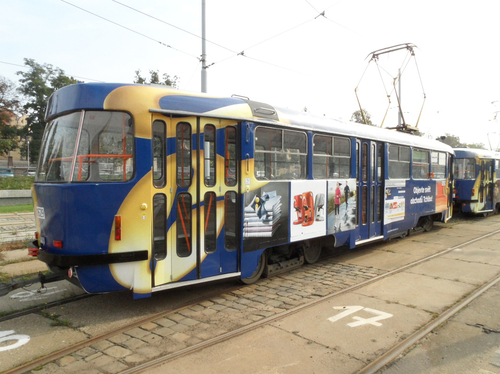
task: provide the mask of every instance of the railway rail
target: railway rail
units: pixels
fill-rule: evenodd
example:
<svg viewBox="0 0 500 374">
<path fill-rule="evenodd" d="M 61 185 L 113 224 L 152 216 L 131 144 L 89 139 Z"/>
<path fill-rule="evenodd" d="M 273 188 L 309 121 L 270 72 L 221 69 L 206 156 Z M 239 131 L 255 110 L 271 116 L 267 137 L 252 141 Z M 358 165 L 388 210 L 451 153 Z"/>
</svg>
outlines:
<svg viewBox="0 0 500 374">
<path fill-rule="evenodd" d="M 31 239 L 34 235 L 35 230 L 36 232 L 36 226 L 34 220 L 34 215 L 31 211 L 30 213 L 20 213 L 2 214 L 0 217 L 0 243 L 10 242 L 19 240 L 23 240 Z"/>
<path fill-rule="evenodd" d="M 263 279 L 254 285 L 233 287 L 189 302 L 181 307 L 167 312 L 163 311 L 138 320 L 132 324 L 91 336 L 85 336 L 78 344 L 58 350 L 25 364 L 8 369 L 7 373 L 23 373 L 43 366 L 44 372 L 69 372 L 80 365 L 90 366 L 101 372 L 121 372 L 130 373 L 146 371 L 152 368 L 198 352 L 296 314 L 305 312 L 320 304 L 355 291 L 453 252 L 500 234 L 498 229 L 479 235 L 475 234 L 473 240 L 460 236 L 464 228 L 447 233 L 447 228 L 441 227 L 433 233 L 421 234 L 402 240 L 362 248 L 349 256 L 366 256 L 375 251 L 385 251 L 390 256 L 397 246 L 410 248 L 406 252 L 425 244 L 429 246 L 434 241 L 434 253 L 427 255 L 419 254 L 420 258 L 388 271 L 379 263 L 374 263 L 372 267 L 356 265 L 331 256 L 318 263 L 267 279 Z M 441 321 L 441 315 L 451 315 L 467 304 L 463 299 L 436 315 L 421 330 L 417 329 L 397 344 L 398 348 L 391 347 L 391 355 L 378 358 L 362 371 L 373 372 L 382 366 Z M 1 330 L 8 326 L 0 325 Z"/>
</svg>

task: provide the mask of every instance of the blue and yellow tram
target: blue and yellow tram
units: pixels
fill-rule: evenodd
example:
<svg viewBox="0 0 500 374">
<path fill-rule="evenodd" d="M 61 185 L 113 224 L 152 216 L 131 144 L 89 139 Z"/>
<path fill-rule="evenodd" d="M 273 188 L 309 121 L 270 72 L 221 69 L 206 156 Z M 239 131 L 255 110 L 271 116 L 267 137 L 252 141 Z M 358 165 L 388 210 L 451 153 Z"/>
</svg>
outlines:
<svg viewBox="0 0 500 374">
<path fill-rule="evenodd" d="M 454 177 L 455 181 L 454 196 L 454 202 L 456 209 L 465 213 L 480 214 L 496 213 L 500 211 L 500 153 L 486 150 L 463 148 L 454 149 L 455 154 L 454 163 Z"/>
<path fill-rule="evenodd" d="M 36 247 L 39 259 L 55 272 L 66 272 L 69 278 L 91 293 L 132 290 L 136 298 L 151 296 L 151 292 L 235 276 L 247 283 L 255 282 L 262 274 L 273 274 L 283 268 L 317 261 L 323 245 L 351 246 L 405 235 L 416 227 L 430 229 L 434 220 L 447 221 L 451 215 L 452 149 L 442 143 L 399 132 L 312 116 L 237 97 L 216 97 L 179 91 L 165 87 L 119 84 L 77 84 L 57 90 L 50 98 L 46 114 L 47 124 L 43 139 L 33 192 L 37 229 Z"/>
</svg>

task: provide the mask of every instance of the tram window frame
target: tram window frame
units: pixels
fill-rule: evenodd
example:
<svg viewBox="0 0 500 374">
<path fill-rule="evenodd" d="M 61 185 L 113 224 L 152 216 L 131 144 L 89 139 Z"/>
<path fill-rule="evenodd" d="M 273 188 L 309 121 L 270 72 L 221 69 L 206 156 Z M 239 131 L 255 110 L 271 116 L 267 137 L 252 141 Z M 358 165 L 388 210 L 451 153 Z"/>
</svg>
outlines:
<svg viewBox="0 0 500 374">
<path fill-rule="evenodd" d="M 237 249 L 237 240 L 238 242 L 237 233 L 237 193 L 234 191 L 227 191 L 225 195 L 224 215 L 225 225 L 225 233 L 224 244 L 226 251 L 231 252 Z"/>
<path fill-rule="evenodd" d="M 419 180 L 429 179 L 430 175 L 430 158 L 429 151 L 424 149 L 412 148 L 412 179 Z"/>
<path fill-rule="evenodd" d="M 179 193 L 176 198 L 177 211 L 176 224 L 176 252 L 179 257 L 189 257 L 193 251 L 192 244 L 193 244 L 192 225 L 192 198 L 190 193 Z M 184 235 L 184 241 L 182 236 L 182 235 Z"/>
<path fill-rule="evenodd" d="M 333 136 L 318 134 L 313 135 L 313 179 L 339 179 L 350 178 L 351 160 L 351 142 L 348 138 Z"/>
<path fill-rule="evenodd" d="M 167 246 L 166 242 L 167 238 L 167 230 L 166 226 L 167 218 L 167 198 L 165 194 L 160 193 L 154 195 L 153 200 L 153 255 L 154 259 L 158 261 L 163 260 L 167 257 Z"/>
<path fill-rule="evenodd" d="M 446 179 L 447 154 L 444 152 L 431 151 L 431 175 L 433 179 Z"/>
<path fill-rule="evenodd" d="M 205 219 L 204 226 L 204 249 L 205 253 L 210 254 L 214 253 L 217 248 L 217 198 L 216 193 L 212 191 L 207 191 L 204 196 L 204 215 Z"/>
<path fill-rule="evenodd" d="M 237 132 L 236 127 L 232 126 L 226 127 L 224 132 L 225 136 L 225 170 L 224 175 L 225 185 L 229 187 L 233 187 L 237 185 L 238 177 L 237 147 Z"/>
<path fill-rule="evenodd" d="M 306 132 L 273 128 L 265 126 L 258 126 L 255 131 L 254 148 L 254 175 L 257 180 L 303 180 L 307 178 L 307 172 L 308 138 Z"/>
<path fill-rule="evenodd" d="M 378 144 L 377 147 L 377 182 L 382 183 L 383 179 L 383 157 L 384 149 L 382 144 Z"/>
<path fill-rule="evenodd" d="M 476 162 L 474 158 L 454 158 L 453 170 L 454 178 L 461 180 L 476 180 Z"/>
<path fill-rule="evenodd" d="M 186 188 L 190 186 L 192 181 L 192 128 L 190 123 L 184 122 L 179 122 L 176 127 L 176 180 L 177 186 L 182 188 Z M 188 140 L 184 139 L 183 129 L 181 130 L 181 134 L 179 134 L 179 130 L 182 126 L 188 129 Z M 187 158 L 187 163 L 181 161 Z M 188 173 L 184 170 L 188 168 Z M 178 136 L 181 135 L 181 138 Z"/>
<path fill-rule="evenodd" d="M 217 130 L 214 124 L 206 124 L 204 128 L 204 182 L 206 187 L 214 187 L 217 182 L 217 164 L 216 159 L 217 151 Z M 212 129 L 208 133 L 207 131 L 208 129 Z M 206 137 L 209 133 L 211 137 Z M 210 132 L 213 130 L 213 136 Z M 209 152 L 207 156 L 207 148 Z"/>
<path fill-rule="evenodd" d="M 153 184 L 155 188 L 161 188 L 165 187 L 166 183 L 166 151 L 167 153 L 166 144 L 166 126 L 165 122 L 156 119 L 153 123 L 152 130 L 153 132 L 152 136 L 153 176 Z"/>
<path fill-rule="evenodd" d="M 499 179 L 500 177 L 500 160 L 495 160 L 495 174 L 494 178 Z"/>
<path fill-rule="evenodd" d="M 134 134 L 135 128 L 133 118 L 129 112 L 121 111 L 95 110 L 89 111 L 81 110 L 59 116 L 48 123 L 42 139 L 39 167 L 36 177 L 36 182 L 109 183 L 127 182 L 135 176 L 135 142 Z"/>
<path fill-rule="evenodd" d="M 411 152 L 410 147 L 398 145 L 390 144 L 389 147 L 389 179 L 410 179 L 410 156 Z"/>
</svg>

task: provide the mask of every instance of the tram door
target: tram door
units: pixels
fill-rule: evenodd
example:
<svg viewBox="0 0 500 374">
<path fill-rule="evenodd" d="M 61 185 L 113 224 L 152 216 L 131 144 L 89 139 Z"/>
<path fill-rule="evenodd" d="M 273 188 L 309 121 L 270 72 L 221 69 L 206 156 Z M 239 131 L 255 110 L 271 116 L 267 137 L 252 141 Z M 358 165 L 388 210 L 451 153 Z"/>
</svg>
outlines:
<svg viewBox="0 0 500 374">
<path fill-rule="evenodd" d="M 360 230 L 360 240 L 366 240 L 382 236 L 383 220 L 384 196 L 385 191 L 384 182 L 384 143 L 362 140 L 358 152 L 358 156 L 360 160 L 359 165 L 360 168 L 358 182 L 359 198 L 358 219 Z"/>
<path fill-rule="evenodd" d="M 228 205 L 236 210 L 236 193 L 228 195 L 235 200 L 233 205 L 226 203 L 228 194 L 222 186 L 224 182 L 224 161 L 220 155 L 224 147 L 236 141 L 236 127 L 232 127 L 234 138 L 225 143 L 224 138 L 226 133 L 217 120 L 213 121 L 191 117 L 182 119 L 154 120 L 152 144 L 153 156 L 153 227 L 152 260 L 153 287 L 180 280 L 191 280 L 237 271 L 237 250 L 230 256 L 223 256 L 221 248 L 225 243 L 221 235 L 224 218 Z M 236 181 L 233 187 L 236 192 Z"/>
<path fill-rule="evenodd" d="M 200 265 L 200 277 L 202 278 L 221 275 L 238 271 L 237 229 L 239 205 L 238 200 L 238 158 L 237 154 L 238 144 L 237 127 L 223 121 L 201 118 L 200 123 L 200 132 L 199 137 L 202 148 L 200 155 L 200 181 L 199 185 L 200 191 L 200 226 L 199 230 L 200 240 L 200 245 L 198 249 Z"/>
<path fill-rule="evenodd" d="M 493 199 L 494 187 L 494 177 L 493 179 L 494 171 L 494 160 L 481 160 L 481 175 L 480 194 L 479 198 L 481 203 L 484 203 L 482 210 L 492 210 L 494 207 Z"/>
</svg>

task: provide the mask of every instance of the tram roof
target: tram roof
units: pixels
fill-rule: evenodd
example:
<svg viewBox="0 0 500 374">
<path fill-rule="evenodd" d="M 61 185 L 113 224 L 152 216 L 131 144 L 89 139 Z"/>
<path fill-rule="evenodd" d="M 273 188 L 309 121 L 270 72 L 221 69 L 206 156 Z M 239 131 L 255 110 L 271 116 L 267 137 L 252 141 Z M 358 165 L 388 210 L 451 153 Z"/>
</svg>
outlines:
<svg viewBox="0 0 500 374">
<path fill-rule="evenodd" d="M 487 150 L 482 149 L 462 148 L 455 148 L 453 149 L 456 155 L 456 157 L 462 158 L 467 157 L 476 157 L 488 159 L 500 159 L 500 152 L 498 152 Z"/>
<path fill-rule="evenodd" d="M 118 109 L 117 104 L 109 106 L 114 97 L 121 97 L 117 102 L 121 104 L 133 101 L 136 108 L 138 100 L 152 112 L 178 116 L 202 116 L 216 118 L 223 118 L 267 124 L 284 125 L 295 129 L 316 131 L 411 146 L 453 153 L 452 148 L 441 142 L 397 131 L 323 117 L 311 115 L 310 113 L 295 111 L 285 108 L 275 107 L 265 103 L 256 102 L 240 96 L 226 97 L 218 97 L 207 94 L 182 91 L 165 86 L 131 84 L 101 83 L 80 83 L 62 88 L 54 92 L 49 101 L 46 114 L 47 120 L 66 112 L 84 109 L 89 110 Z M 126 95 L 131 96 L 128 101 Z"/>
</svg>

